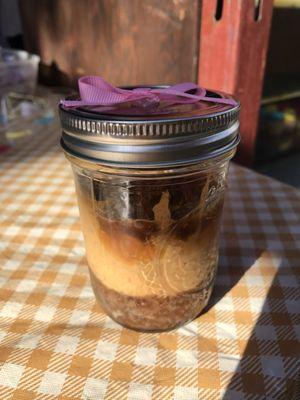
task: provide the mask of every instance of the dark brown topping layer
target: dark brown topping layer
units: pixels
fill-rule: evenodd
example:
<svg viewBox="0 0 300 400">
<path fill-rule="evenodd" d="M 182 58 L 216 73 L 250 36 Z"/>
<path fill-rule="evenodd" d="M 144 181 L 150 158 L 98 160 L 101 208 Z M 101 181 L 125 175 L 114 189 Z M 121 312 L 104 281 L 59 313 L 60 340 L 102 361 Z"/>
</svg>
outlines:
<svg viewBox="0 0 300 400">
<path fill-rule="evenodd" d="M 143 220 L 115 220 L 113 221 L 99 216 L 98 221 L 101 228 L 103 230 L 111 236 L 115 236 L 121 234 L 126 234 L 137 238 L 143 241 L 149 239 L 151 235 L 155 234 L 157 232 L 158 228 L 155 222 L 151 221 Z"/>
<path fill-rule="evenodd" d="M 91 179 L 84 175 L 78 175 L 77 179 L 82 194 L 88 194 L 93 202 L 94 211 L 97 216 L 102 229 L 113 235 L 117 232 L 126 233 L 142 240 L 146 240 L 158 232 L 172 231 L 172 235 L 180 239 L 184 240 L 194 233 L 200 225 L 204 225 L 212 219 L 218 218 L 222 207 L 223 193 L 217 195 L 215 200 L 211 200 L 207 207 L 206 200 L 209 195 L 219 191 L 218 185 L 220 180 L 218 174 L 210 175 L 202 175 L 190 182 L 184 182 L 182 178 L 148 180 L 144 182 L 133 181 L 111 182 Z"/>
</svg>

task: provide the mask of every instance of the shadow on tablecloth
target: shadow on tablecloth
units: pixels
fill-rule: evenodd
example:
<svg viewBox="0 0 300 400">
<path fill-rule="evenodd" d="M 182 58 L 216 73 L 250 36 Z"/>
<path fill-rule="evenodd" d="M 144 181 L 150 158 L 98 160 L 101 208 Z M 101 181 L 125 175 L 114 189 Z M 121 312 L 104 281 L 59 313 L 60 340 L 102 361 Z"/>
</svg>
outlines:
<svg viewBox="0 0 300 400">
<path fill-rule="evenodd" d="M 281 258 L 275 275 L 263 303 L 259 307 L 260 298 L 252 297 L 260 309 L 254 328 L 228 385 L 222 400 L 230 400 L 241 399 L 241 393 L 245 394 L 245 399 L 264 399 L 295 400 L 300 399 L 300 347 L 295 330 L 300 308 L 298 286 L 295 276 L 289 273 L 297 266 L 294 259 L 286 260 Z M 274 261 L 276 254 L 266 251 L 261 255 L 265 258 L 269 257 L 270 266 Z M 216 302 L 221 293 L 213 298 Z"/>
</svg>

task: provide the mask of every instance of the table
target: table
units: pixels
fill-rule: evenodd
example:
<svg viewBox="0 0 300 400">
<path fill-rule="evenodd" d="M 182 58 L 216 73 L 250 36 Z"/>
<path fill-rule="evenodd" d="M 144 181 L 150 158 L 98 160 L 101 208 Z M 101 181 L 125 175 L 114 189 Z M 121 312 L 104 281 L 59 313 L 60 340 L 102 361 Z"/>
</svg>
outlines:
<svg viewBox="0 0 300 400">
<path fill-rule="evenodd" d="M 300 257 L 300 195 L 295 189 L 235 165 L 231 165 L 228 192 L 224 212 L 219 271 L 214 294 L 206 312 L 186 326 L 172 332 L 157 334 L 138 333 L 121 327 L 108 318 L 96 304 L 89 281 L 70 166 L 58 146 L 58 128 L 44 129 L 20 148 L 1 155 L 1 209 L 0 320 L 0 399 L 7 400 L 47 399 L 132 400 L 209 400 L 228 399 L 233 400 L 292 399 L 296 390 L 297 374 L 300 370 L 299 343 L 297 339 L 300 307 L 298 282 Z"/>
</svg>

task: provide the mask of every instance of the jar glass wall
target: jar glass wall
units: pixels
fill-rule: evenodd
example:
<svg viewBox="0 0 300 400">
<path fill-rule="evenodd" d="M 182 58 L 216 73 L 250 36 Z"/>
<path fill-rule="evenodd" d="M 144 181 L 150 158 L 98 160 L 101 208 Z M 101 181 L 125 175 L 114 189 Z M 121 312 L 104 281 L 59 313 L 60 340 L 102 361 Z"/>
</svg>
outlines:
<svg viewBox="0 0 300 400">
<path fill-rule="evenodd" d="M 228 164 L 234 150 L 222 156 L 195 165 L 169 169 L 143 170 L 125 169 L 106 167 L 67 155 L 72 164 L 75 178 L 81 221 L 92 285 L 96 297 L 105 311 L 116 321 L 130 328 L 147 331 L 156 331 L 172 329 L 196 317 L 207 304 L 212 290 L 218 261 L 218 239 Z"/>
</svg>

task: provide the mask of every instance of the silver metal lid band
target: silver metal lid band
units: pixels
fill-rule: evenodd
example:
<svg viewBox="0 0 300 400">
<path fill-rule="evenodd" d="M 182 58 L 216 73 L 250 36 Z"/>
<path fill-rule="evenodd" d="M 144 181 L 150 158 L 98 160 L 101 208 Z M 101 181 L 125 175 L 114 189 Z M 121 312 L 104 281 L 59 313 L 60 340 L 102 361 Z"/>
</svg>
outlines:
<svg viewBox="0 0 300 400">
<path fill-rule="evenodd" d="M 238 132 L 239 124 L 236 120 L 236 123 L 226 130 L 216 133 L 208 138 L 192 135 L 182 138 L 182 140 L 154 140 L 149 143 L 132 144 L 123 139 L 118 138 L 114 138 L 110 141 L 97 143 L 88 141 L 84 141 L 69 133 L 64 131 L 62 135 L 61 145 L 68 154 L 105 165 L 133 168 L 148 168 L 189 164 L 195 163 L 215 157 L 230 151 L 236 147 L 239 141 L 239 136 Z"/>
</svg>

